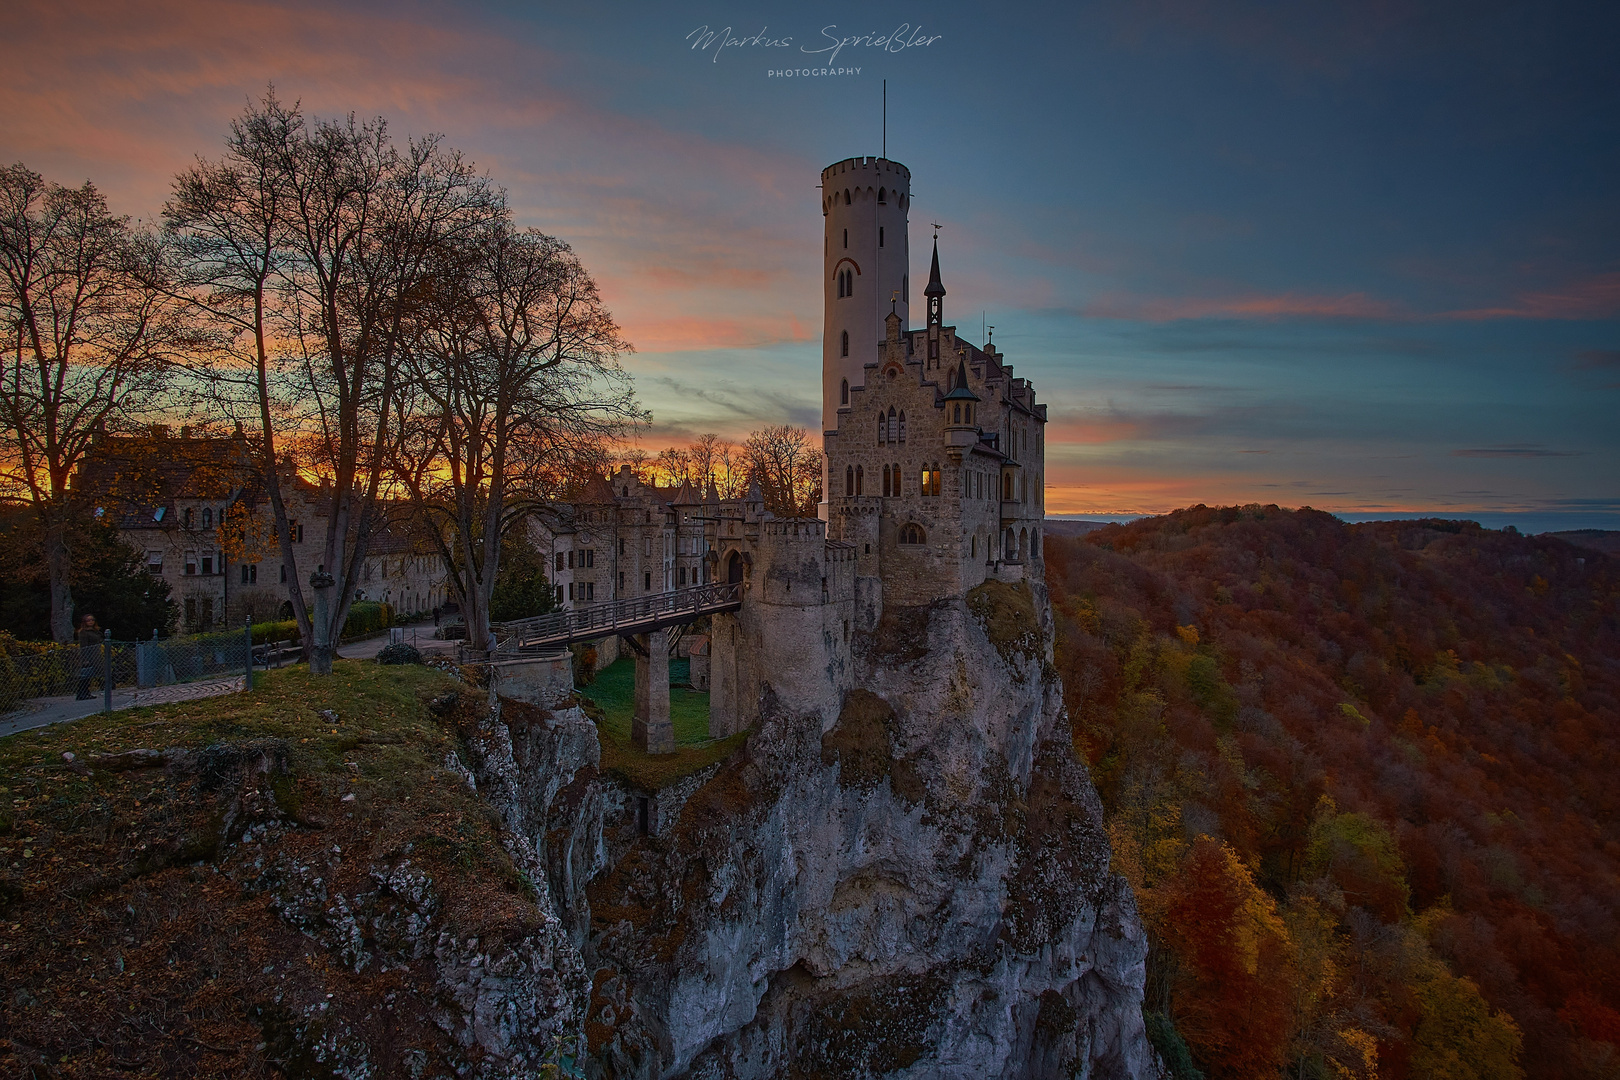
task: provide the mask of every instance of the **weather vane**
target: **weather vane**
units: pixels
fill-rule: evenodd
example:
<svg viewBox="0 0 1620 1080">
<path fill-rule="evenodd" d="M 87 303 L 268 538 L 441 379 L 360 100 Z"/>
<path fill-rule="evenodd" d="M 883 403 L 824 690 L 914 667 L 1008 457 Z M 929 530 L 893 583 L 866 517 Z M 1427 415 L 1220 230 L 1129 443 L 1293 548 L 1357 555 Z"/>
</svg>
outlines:
<svg viewBox="0 0 1620 1080">
<path fill-rule="evenodd" d="M 931 223 L 930 224 L 934 231 L 934 239 L 937 240 L 939 231 L 943 226 L 938 223 Z"/>
</svg>

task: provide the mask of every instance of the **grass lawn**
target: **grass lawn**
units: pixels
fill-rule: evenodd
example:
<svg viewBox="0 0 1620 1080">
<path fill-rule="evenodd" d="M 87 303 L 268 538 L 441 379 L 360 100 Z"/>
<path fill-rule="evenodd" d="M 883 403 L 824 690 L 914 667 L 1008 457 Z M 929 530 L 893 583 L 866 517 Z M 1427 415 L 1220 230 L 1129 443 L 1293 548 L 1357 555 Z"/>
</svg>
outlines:
<svg viewBox="0 0 1620 1080">
<path fill-rule="evenodd" d="M 635 672 L 634 657 L 624 657 L 601 671 L 592 684 L 579 690 L 587 711 L 597 723 L 601 738 L 601 764 L 604 771 L 616 774 L 641 790 L 655 791 L 722 760 L 741 747 L 748 737 L 746 731 L 715 742 L 709 738 L 709 694 L 675 687 L 670 690 L 672 719 L 677 747 L 675 754 L 648 755 L 630 742 Z M 671 683 L 688 681 L 688 661 L 682 659 L 671 662 Z"/>
<path fill-rule="evenodd" d="M 580 689 L 579 693 L 595 702 L 601 709 L 606 719 L 598 724 L 603 733 L 621 743 L 629 744 L 634 701 L 635 657 L 624 656 L 600 672 L 592 684 Z M 677 746 L 697 746 L 709 742 L 709 693 L 672 687 L 670 693 L 671 714 Z M 688 682 L 688 660 L 680 659 L 671 662 L 671 683 Z"/>
</svg>

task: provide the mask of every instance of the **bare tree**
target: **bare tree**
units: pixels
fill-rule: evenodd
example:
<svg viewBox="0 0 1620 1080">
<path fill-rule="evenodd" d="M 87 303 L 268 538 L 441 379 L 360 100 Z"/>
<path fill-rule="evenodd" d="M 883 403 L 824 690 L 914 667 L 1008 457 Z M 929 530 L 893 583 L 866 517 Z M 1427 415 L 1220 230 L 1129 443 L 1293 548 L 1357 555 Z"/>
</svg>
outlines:
<svg viewBox="0 0 1620 1080">
<path fill-rule="evenodd" d="M 409 377 L 401 392 L 409 401 L 394 468 L 417 506 L 439 526 L 432 531 L 453 574 L 473 649 L 490 649 L 490 608 L 504 537 L 510 528 L 605 460 L 607 442 L 642 416 L 617 357 L 630 350 L 601 300 L 595 283 L 566 244 L 538 232 L 517 230 L 504 215 L 473 241 L 448 245 L 431 301 L 417 311 L 409 352 Z"/>
<path fill-rule="evenodd" d="M 689 450 L 676 447 L 670 447 L 659 452 L 653 463 L 654 467 L 666 482 L 668 486 L 675 487 L 691 482 L 694 476 L 694 462 Z"/>
<path fill-rule="evenodd" d="M 145 411 L 162 398 L 173 350 L 183 341 L 182 328 L 157 281 L 160 264 L 152 239 L 109 212 L 104 198 L 89 182 L 76 189 L 58 186 L 19 164 L 0 169 L 0 312 L 9 360 L 0 376 L 0 407 L 7 429 L 0 455 L 0 480 L 9 495 L 30 503 L 42 529 L 49 583 L 51 635 L 60 642 L 72 637 L 71 555 L 69 539 L 73 517 L 82 511 L 71 479 L 103 431 Z"/>
<path fill-rule="evenodd" d="M 822 455 L 813 445 L 805 429 L 785 425 L 768 427 L 751 433 L 743 447 L 750 475 L 758 480 L 768 509 L 780 517 L 814 516 L 821 494 Z"/>
<path fill-rule="evenodd" d="M 501 204 L 498 192 L 434 136 L 396 147 L 383 121 L 307 121 L 296 106 L 286 107 L 270 92 L 232 124 L 223 159 L 200 162 L 178 177 L 165 213 L 189 299 L 219 330 L 220 348 L 202 373 L 213 396 L 254 421 L 257 464 L 269 496 L 292 601 L 315 673 L 330 673 L 334 645 L 347 615 L 371 537 L 376 530 L 388 448 L 396 441 L 404 337 L 411 312 L 425 300 L 434 261 L 446 242 L 481 229 Z M 315 603 L 308 604 L 292 545 L 284 485 L 294 476 L 290 465 L 323 477 L 324 556 L 309 579 Z M 298 461 L 288 462 L 288 449 L 301 450 Z"/>
</svg>

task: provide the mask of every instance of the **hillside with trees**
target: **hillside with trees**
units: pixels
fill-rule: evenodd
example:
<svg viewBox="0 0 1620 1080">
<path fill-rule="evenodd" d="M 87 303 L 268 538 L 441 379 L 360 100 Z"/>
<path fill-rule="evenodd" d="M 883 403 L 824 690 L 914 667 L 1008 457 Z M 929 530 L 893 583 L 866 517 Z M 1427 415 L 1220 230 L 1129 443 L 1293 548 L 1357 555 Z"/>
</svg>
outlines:
<svg viewBox="0 0 1620 1080">
<path fill-rule="evenodd" d="M 1132 880 L 1152 941 L 1147 1004 L 1151 1031 L 1179 1077 L 1620 1077 L 1620 786 L 1620 578 L 1614 558 L 1559 541 L 1438 520 L 1345 524 L 1324 512 L 1201 507 L 1048 542 L 1047 559 L 1063 677 L 1078 748 L 1089 761 L 1106 807 L 1117 867 Z"/>
</svg>

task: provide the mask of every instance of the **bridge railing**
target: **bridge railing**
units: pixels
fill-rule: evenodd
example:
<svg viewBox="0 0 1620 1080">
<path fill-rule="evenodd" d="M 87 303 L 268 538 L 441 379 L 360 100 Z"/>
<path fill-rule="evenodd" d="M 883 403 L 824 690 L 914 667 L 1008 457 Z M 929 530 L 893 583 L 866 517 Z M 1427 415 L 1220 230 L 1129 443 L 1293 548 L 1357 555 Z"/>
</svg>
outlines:
<svg viewBox="0 0 1620 1080">
<path fill-rule="evenodd" d="M 497 652 L 506 653 L 623 633 L 641 632 L 656 625 L 683 621 L 682 616 L 696 618 L 706 613 L 723 610 L 741 603 L 741 583 L 711 583 L 706 585 L 629 598 L 492 625 Z"/>
</svg>

